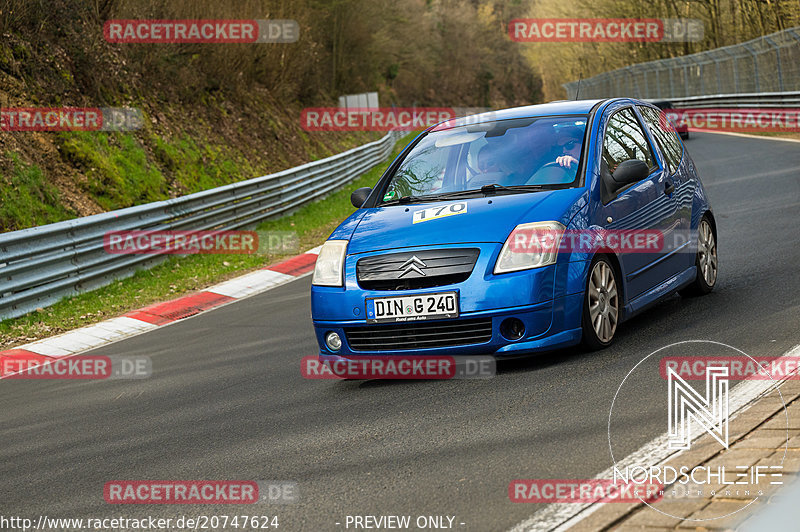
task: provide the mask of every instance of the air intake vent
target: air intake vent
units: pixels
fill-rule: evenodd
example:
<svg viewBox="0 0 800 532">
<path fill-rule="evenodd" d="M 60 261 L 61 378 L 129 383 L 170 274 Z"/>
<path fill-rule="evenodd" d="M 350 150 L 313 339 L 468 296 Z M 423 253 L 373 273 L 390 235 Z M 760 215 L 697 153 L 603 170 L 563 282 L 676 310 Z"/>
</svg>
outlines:
<svg viewBox="0 0 800 532">
<path fill-rule="evenodd" d="M 462 282 L 470 276 L 479 254 L 479 248 L 459 248 L 457 249 L 440 249 L 388 254 L 368 257 L 359 260 L 356 267 L 358 283 L 361 288 L 372 290 L 408 290 L 442 286 Z"/>
<path fill-rule="evenodd" d="M 348 328 L 344 329 L 348 343 L 353 351 L 408 350 L 479 344 L 489 342 L 492 337 L 492 318 L 478 318 L 474 319 L 441 321 L 424 323 L 381 325 Z"/>
</svg>

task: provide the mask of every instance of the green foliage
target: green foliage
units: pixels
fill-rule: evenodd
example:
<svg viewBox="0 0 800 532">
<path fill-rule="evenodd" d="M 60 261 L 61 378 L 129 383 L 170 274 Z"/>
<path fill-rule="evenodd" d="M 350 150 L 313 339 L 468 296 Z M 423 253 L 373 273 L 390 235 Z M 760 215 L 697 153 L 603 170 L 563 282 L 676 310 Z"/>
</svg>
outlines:
<svg viewBox="0 0 800 532">
<path fill-rule="evenodd" d="M 62 152 L 65 158 L 83 170 L 87 179 L 84 187 L 93 199 L 107 211 L 167 198 L 167 186 L 163 175 L 159 169 L 150 162 L 140 142 L 130 133 L 62 132 Z"/>
<path fill-rule="evenodd" d="M 102 134 L 90 132 L 72 132 L 62 134 L 62 153 L 66 159 L 80 168 L 87 177 L 84 187 L 93 199 L 106 210 L 111 210 L 168 198 L 171 188 L 181 194 L 196 192 L 256 176 L 256 170 L 242 157 L 228 149 L 209 143 L 202 145 L 186 135 L 174 142 L 154 134 L 148 138 L 148 143 L 144 144 L 131 133 Z M 152 149 L 153 156 L 148 156 L 146 148 Z"/>
<path fill-rule="evenodd" d="M 40 168 L 33 164 L 29 165 L 20 160 L 17 154 L 11 152 L 4 154 L 10 162 L 10 167 L 0 181 L 0 232 L 11 231 L 28 227 L 61 221 L 74 217 L 74 214 L 61 204 L 57 188 L 46 180 Z"/>
<path fill-rule="evenodd" d="M 10 68 L 14 61 L 14 56 L 12 50 L 8 47 L 0 43 L 0 70 L 4 70 L 9 71 Z"/>
<path fill-rule="evenodd" d="M 171 173 L 175 182 L 179 183 L 181 189 L 188 193 L 195 192 L 256 176 L 256 171 L 243 157 L 236 159 L 220 147 L 209 144 L 200 147 L 192 138 L 186 136 L 172 143 L 167 142 L 161 136 L 153 136 L 153 149 L 155 157 L 165 171 Z"/>
</svg>

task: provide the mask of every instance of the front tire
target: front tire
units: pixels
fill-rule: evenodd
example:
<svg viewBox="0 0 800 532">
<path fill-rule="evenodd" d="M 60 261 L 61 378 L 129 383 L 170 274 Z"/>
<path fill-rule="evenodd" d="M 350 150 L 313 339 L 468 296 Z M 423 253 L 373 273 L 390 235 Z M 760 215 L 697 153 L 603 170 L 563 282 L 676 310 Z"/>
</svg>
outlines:
<svg viewBox="0 0 800 532">
<path fill-rule="evenodd" d="M 587 281 L 587 286 L 584 297 L 582 324 L 583 333 L 582 338 L 583 345 L 592 350 L 604 348 L 611 344 L 619 321 L 620 311 L 620 299 L 615 269 L 609 260 L 605 256 L 599 255 L 592 261 Z"/>
<path fill-rule="evenodd" d="M 712 291 L 716 283 L 718 271 L 717 252 L 716 241 L 710 219 L 705 215 L 701 220 L 698 229 L 698 247 L 695 264 L 696 272 L 696 278 L 691 284 L 679 292 L 683 297 L 688 297 L 708 294 Z"/>
</svg>

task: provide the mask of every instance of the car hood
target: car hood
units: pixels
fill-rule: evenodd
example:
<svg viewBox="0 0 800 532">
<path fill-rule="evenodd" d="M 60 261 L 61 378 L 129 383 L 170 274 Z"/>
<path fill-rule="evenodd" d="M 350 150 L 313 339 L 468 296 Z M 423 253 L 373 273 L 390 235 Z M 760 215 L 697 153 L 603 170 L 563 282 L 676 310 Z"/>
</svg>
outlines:
<svg viewBox="0 0 800 532">
<path fill-rule="evenodd" d="M 554 220 L 566 225 L 577 210 L 571 208 L 586 190 L 583 189 L 563 189 L 473 198 L 380 207 L 359 210 L 364 213 L 357 219 L 348 219 L 349 227 L 354 227 L 348 249 L 348 254 L 418 246 L 483 242 L 504 242 L 515 226 L 521 223 Z M 452 209 L 460 211 L 446 216 L 434 217 L 439 209 L 444 208 L 442 214 L 450 213 L 448 207 L 457 204 L 463 204 Z M 415 220 L 415 212 L 436 209 L 427 212 L 424 220 Z M 339 230 L 337 237 L 344 237 Z"/>
</svg>

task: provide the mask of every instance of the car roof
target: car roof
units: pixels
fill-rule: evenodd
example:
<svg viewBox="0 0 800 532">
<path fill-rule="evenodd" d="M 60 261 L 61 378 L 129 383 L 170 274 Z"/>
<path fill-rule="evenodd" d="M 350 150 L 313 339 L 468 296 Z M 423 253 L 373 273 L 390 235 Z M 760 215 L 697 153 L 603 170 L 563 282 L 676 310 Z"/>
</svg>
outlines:
<svg viewBox="0 0 800 532">
<path fill-rule="evenodd" d="M 494 112 L 496 119 L 501 119 L 524 118 L 535 116 L 548 116 L 566 114 L 588 114 L 594 106 L 603 100 L 593 99 L 595 100 L 565 100 L 500 110 Z"/>
<path fill-rule="evenodd" d="M 578 114 L 587 114 L 597 105 L 601 103 L 627 102 L 639 105 L 654 105 L 648 101 L 629 98 L 610 98 L 608 99 L 574 100 L 564 100 L 487 112 L 451 120 L 444 121 L 430 128 L 429 131 L 436 131 L 464 125 L 475 124 L 497 120 Z"/>
<path fill-rule="evenodd" d="M 563 100 L 546 103 L 492 111 L 451 120 L 445 121 L 431 128 L 432 131 L 451 128 L 467 124 L 473 124 L 498 120 L 535 117 L 580 114 L 588 114 L 598 103 L 611 100 L 593 99 L 591 100 Z"/>
</svg>

